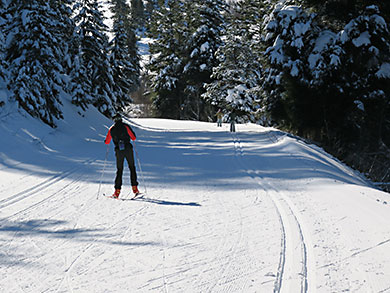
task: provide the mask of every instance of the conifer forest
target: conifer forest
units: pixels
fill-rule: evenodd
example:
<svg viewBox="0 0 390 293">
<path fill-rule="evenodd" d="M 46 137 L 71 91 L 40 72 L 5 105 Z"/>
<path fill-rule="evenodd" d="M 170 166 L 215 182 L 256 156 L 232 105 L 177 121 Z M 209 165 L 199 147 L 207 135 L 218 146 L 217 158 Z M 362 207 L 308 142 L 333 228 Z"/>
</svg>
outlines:
<svg viewBox="0 0 390 293">
<path fill-rule="evenodd" d="M 117 0 L 0 0 L 0 86 L 9 93 L 6 100 L 0 102 L 0 117 L 5 104 L 16 104 L 16 109 L 34 117 L 55 128 L 57 121 L 63 119 L 62 106 L 65 98 L 76 105 L 80 115 L 89 107 L 94 107 L 108 118 L 117 112 L 124 112 L 136 101 L 151 104 L 151 111 L 143 114 L 152 117 L 215 122 L 215 113 L 221 108 L 226 117 L 234 111 L 239 123 L 252 122 L 281 129 L 322 147 L 337 158 L 363 173 L 385 190 L 389 191 L 390 173 L 390 1 L 372 0 Z"/>
</svg>

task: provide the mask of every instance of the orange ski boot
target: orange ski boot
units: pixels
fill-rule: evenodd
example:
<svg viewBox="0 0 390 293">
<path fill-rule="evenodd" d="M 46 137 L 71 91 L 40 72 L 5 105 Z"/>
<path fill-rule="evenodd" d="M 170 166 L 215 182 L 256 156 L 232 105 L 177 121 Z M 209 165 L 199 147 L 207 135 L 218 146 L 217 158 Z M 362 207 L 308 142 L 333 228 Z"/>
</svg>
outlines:
<svg viewBox="0 0 390 293">
<path fill-rule="evenodd" d="M 132 186 L 132 188 L 134 195 L 138 195 L 140 193 L 137 187 L 138 186 Z"/>
<path fill-rule="evenodd" d="M 111 196 L 114 198 L 119 198 L 120 193 L 121 189 L 115 189 L 115 191 L 113 195 Z"/>
</svg>

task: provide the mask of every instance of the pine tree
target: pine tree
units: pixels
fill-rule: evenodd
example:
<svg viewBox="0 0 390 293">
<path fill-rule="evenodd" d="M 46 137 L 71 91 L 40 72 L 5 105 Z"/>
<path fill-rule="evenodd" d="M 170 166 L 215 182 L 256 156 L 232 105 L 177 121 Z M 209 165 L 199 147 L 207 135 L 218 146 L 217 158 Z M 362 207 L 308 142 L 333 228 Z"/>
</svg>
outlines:
<svg viewBox="0 0 390 293">
<path fill-rule="evenodd" d="M 13 98 L 18 102 L 19 106 L 33 116 L 38 117 L 46 123 L 54 127 L 55 125 L 54 118 L 61 119 L 62 115 L 60 107 L 61 103 L 59 94 L 63 87 L 62 75 L 63 71 L 62 63 L 63 57 L 63 53 L 61 49 L 64 45 L 58 31 L 64 28 L 65 24 L 61 22 L 61 16 L 53 3 L 41 0 L 13 0 L 10 5 L 10 9 L 13 13 L 12 18 L 12 24 L 7 30 L 13 35 L 10 44 L 6 49 L 6 58 L 9 65 L 10 79 L 9 86 L 13 94 Z"/>
<path fill-rule="evenodd" d="M 73 70 L 71 74 L 73 85 L 73 103 L 84 108 L 89 104 L 93 105 L 103 114 L 110 117 L 114 111 L 114 106 L 116 99 L 113 93 L 113 81 L 112 72 L 109 60 L 109 44 L 107 34 L 108 28 L 104 23 L 104 17 L 99 2 L 95 0 L 79 0 L 73 10 L 77 12 L 74 18 L 76 25 L 76 29 L 73 36 L 75 44 L 72 46 L 73 50 Z"/>
<path fill-rule="evenodd" d="M 114 20 L 113 31 L 114 36 L 110 43 L 111 47 L 111 55 L 110 62 L 113 72 L 114 87 L 113 89 L 116 96 L 116 109 L 119 110 L 132 101 L 129 94 L 138 88 L 140 83 L 139 78 L 140 72 L 139 57 L 137 52 L 136 35 L 129 19 L 130 9 L 124 0 L 112 0 L 112 4 L 111 8 Z"/>
<path fill-rule="evenodd" d="M 315 46 L 309 56 L 308 62 L 312 69 L 312 83 L 313 95 L 322 96 L 321 106 L 326 114 L 321 119 L 325 121 L 322 130 L 326 135 L 321 140 L 323 146 L 355 168 L 369 176 L 372 180 L 382 182 L 389 182 L 390 176 L 388 172 L 390 153 L 390 123 L 388 118 L 390 114 L 390 103 L 389 98 L 390 92 L 390 63 L 389 56 L 390 38 L 389 34 L 390 6 L 389 1 L 375 1 L 363 0 L 355 1 L 351 0 L 331 1 L 306 0 L 302 2 L 309 5 L 311 10 L 316 11 L 321 27 Z"/>
<path fill-rule="evenodd" d="M 0 0 L 0 78 L 4 79 L 6 78 L 5 69 L 6 65 L 5 58 L 5 40 L 6 36 L 5 32 L 6 28 L 6 12 L 7 6 L 4 0 Z"/>
<path fill-rule="evenodd" d="M 302 2 L 303 5 L 308 8 L 314 8 L 315 11 L 323 17 L 328 27 L 339 29 L 349 21 L 353 15 L 360 15 L 364 11 L 367 6 L 374 5 L 378 6 L 381 12 L 389 22 L 390 12 L 390 5 L 389 1 L 355 0 L 341 0 L 337 1 L 331 0 L 304 0 L 298 2 Z"/>
<path fill-rule="evenodd" d="M 315 14 L 309 13 L 300 6 L 296 6 L 277 4 L 272 12 L 266 19 L 264 30 L 264 40 L 268 47 L 265 51 L 267 59 L 267 67 L 264 71 L 262 77 L 262 86 L 265 93 L 263 96 L 263 105 L 271 117 L 272 121 L 277 121 L 279 125 L 297 131 L 302 135 L 308 131 L 319 129 L 324 120 L 321 96 L 317 95 L 315 90 L 310 85 L 312 81 L 310 63 L 308 62 L 309 56 L 315 45 L 319 31 L 319 27 L 315 20 Z"/>
<path fill-rule="evenodd" d="M 143 0 L 144 6 L 144 16 L 146 27 L 149 24 L 153 14 L 155 10 L 159 10 L 161 6 L 159 5 L 159 1 L 157 0 L 145 0 L 144 2 Z"/>
<path fill-rule="evenodd" d="M 182 1 L 168 1 L 167 5 L 155 10 L 152 19 L 148 28 L 150 37 L 155 40 L 150 45 L 150 52 L 153 57 L 150 61 L 147 67 L 151 75 L 151 87 L 154 91 L 153 104 L 157 112 L 157 116 L 178 119 L 182 118 L 181 113 L 184 86 L 182 76 L 184 65 L 183 59 L 185 55 L 184 45 L 185 41 L 188 37 L 188 28 L 185 19 L 185 15 L 184 6 Z"/>
<path fill-rule="evenodd" d="M 184 59 L 185 63 L 183 73 L 183 77 L 185 81 L 184 95 L 184 100 L 182 104 L 183 110 L 187 117 L 198 120 L 205 120 L 209 118 L 211 113 L 201 96 L 205 91 L 204 84 L 211 82 L 211 76 L 213 68 L 218 63 L 215 54 L 222 43 L 221 36 L 224 24 L 223 13 L 226 9 L 225 1 L 217 0 L 197 0 L 195 1 L 186 1 L 186 7 L 189 30 L 190 33 L 185 45 L 185 50 L 186 54 Z"/>
<path fill-rule="evenodd" d="M 257 99 L 259 92 L 259 88 L 262 65 L 261 67 L 258 48 L 259 28 L 258 24 L 262 5 L 261 1 L 242 1 L 230 11 L 224 44 L 217 50 L 216 55 L 219 61 L 218 65 L 213 68 L 212 82 L 206 85 L 207 90 L 203 97 L 219 108 L 222 108 L 228 111 L 234 110 L 238 115 L 246 119 L 255 120 L 254 114 L 258 108 Z"/>
<path fill-rule="evenodd" d="M 381 145 L 384 138 L 385 118 L 389 108 L 389 57 L 390 37 L 388 25 L 376 6 L 368 6 L 363 12 L 335 31 L 335 25 L 326 26 L 326 22 L 318 23 L 324 19 L 309 13 L 301 7 L 295 6 L 277 5 L 275 9 L 266 22 L 266 34 L 264 38 L 268 43 L 266 54 L 268 61 L 268 66 L 263 75 L 263 88 L 267 94 L 264 103 L 272 117 L 280 125 L 294 130 L 303 136 L 313 131 L 311 138 L 333 145 L 337 141 L 350 146 L 358 144 L 361 148 L 376 149 Z"/>
<path fill-rule="evenodd" d="M 61 36 L 62 42 L 63 43 L 62 47 L 63 55 L 63 60 L 62 65 L 66 74 L 69 75 L 72 69 L 72 55 L 74 52 L 74 48 L 71 47 L 74 45 L 74 39 L 75 23 L 73 17 L 73 12 L 74 0 L 63 0 L 59 1 L 52 1 L 58 11 L 60 18 L 61 16 L 61 21 L 64 25 L 60 28 L 58 32 Z"/>
<path fill-rule="evenodd" d="M 153 75 L 152 86 L 155 95 L 154 104 L 161 116 L 180 119 L 207 119 L 211 114 L 200 95 L 204 92 L 203 84 L 210 81 L 211 69 L 216 63 L 215 53 L 221 42 L 220 35 L 222 21 L 221 12 L 225 2 L 214 0 L 192 2 L 187 0 L 185 1 L 168 1 L 166 5 L 155 11 L 150 31 L 155 41 L 150 47 L 151 54 L 156 55 L 151 61 L 148 68 Z"/>
<path fill-rule="evenodd" d="M 390 95 L 390 28 L 381 14 L 377 6 L 368 6 L 365 10 L 363 14 L 353 19 L 347 24 L 339 35 L 338 44 L 342 47 L 345 54 L 342 69 L 339 73 L 343 78 L 344 84 L 343 91 L 347 94 L 350 101 L 356 105 L 355 111 L 359 112 L 362 117 L 357 121 L 353 121 L 358 124 L 361 132 L 362 145 L 376 151 L 383 142 L 385 117 L 389 115 Z"/>
<path fill-rule="evenodd" d="M 145 10 L 143 0 L 131 0 L 130 5 L 130 17 L 135 24 L 140 27 L 144 26 L 145 15 L 144 10 Z"/>
</svg>

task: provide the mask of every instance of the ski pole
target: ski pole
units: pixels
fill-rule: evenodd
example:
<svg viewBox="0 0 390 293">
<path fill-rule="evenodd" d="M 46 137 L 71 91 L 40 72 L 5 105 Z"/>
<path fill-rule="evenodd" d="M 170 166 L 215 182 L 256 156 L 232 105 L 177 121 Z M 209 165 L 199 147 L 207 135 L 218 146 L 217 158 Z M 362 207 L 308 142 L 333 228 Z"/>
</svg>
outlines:
<svg viewBox="0 0 390 293">
<path fill-rule="evenodd" d="M 103 169 L 100 180 L 99 185 L 97 196 L 97 200 L 98 199 L 100 192 L 100 191 L 102 180 L 104 173 L 107 159 L 108 155 L 109 147 L 109 145 L 107 145 L 106 153 L 104 163 Z"/>
<path fill-rule="evenodd" d="M 136 146 L 136 142 L 134 140 L 134 148 L 136 155 L 138 166 L 140 170 L 142 180 L 143 186 L 144 184 L 145 194 L 147 193 L 147 189 L 146 187 L 144 178 L 143 173 L 141 166 L 140 160 L 139 157 Z"/>
</svg>

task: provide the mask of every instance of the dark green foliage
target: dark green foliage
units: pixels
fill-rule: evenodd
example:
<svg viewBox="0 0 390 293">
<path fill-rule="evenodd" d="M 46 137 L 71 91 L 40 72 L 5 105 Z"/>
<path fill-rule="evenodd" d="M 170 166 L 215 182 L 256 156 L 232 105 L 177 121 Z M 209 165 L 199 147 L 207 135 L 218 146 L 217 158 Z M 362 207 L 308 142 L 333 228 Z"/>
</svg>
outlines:
<svg viewBox="0 0 390 293">
<path fill-rule="evenodd" d="M 260 28 L 257 22 L 260 18 L 262 3 L 259 1 L 242 1 L 235 7 L 231 7 L 226 22 L 226 29 L 224 38 L 224 42 L 215 53 L 218 63 L 214 65 L 210 83 L 206 84 L 206 91 L 203 95 L 204 98 L 217 108 L 221 108 L 227 111 L 235 110 L 236 113 L 247 120 L 255 120 L 254 114 L 258 106 L 257 101 L 258 87 L 260 80 L 261 73 L 260 54 L 258 50 L 258 44 L 255 40 L 259 39 Z"/>
<path fill-rule="evenodd" d="M 168 2 L 168 5 L 155 10 L 148 28 L 150 36 L 154 38 L 154 42 L 150 44 L 150 52 L 153 57 L 149 63 L 148 68 L 152 77 L 152 88 L 154 92 L 153 102 L 157 116 L 177 119 L 181 119 L 181 104 L 184 87 L 181 80 L 181 74 L 183 71 L 183 65 L 182 58 L 184 50 L 183 42 L 187 37 L 187 30 L 184 18 L 184 4 L 180 1 Z"/>
<path fill-rule="evenodd" d="M 314 7 L 321 11 L 324 16 L 332 16 L 342 19 L 352 15 L 357 15 L 361 12 L 368 6 L 374 5 L 379 7 L 380 10 L 386 15 L 388 15 L 390 7 L 388 1 L 374 0 L 301 0 L 302 4 L 306 7 Z"/>
<path fill-rule="evenodd" d="M 343 76 L 346 81 L 345 90 L 349 95 L 349 99 L 364 106 L 364 110 L 361 114 L 363 118 L 356 122 L 361 131 L 360 143 L 361 147 L 373 150 L 378 149 L 383 140 L 383 123 L 388 114 L 389 108 L 390 87 L 389 83 L 390 75 L 388 68 L 390 64 L 390 36 L 389 27 L 381 17 L 379 10 L 374 7 L 370 7 L 364 11 L 362 15 L 357 17 L 348 23 L 341 38 L 345 52 L 345 60 L 343 68 Z M 363 35 L 370 39 L 368 43 L 361 39 Z"/>
<path fill-rule="evenodd" d="M 145 14 L 144 12 L 145 8 L 143 2 L 143 0 L 131 0 L 130 9 L 130 16 L 134 24 L 135 24 L 138 26 L 142 27 L 144 26 Z"/>
<path fill-rule="evenodd" d="M 217 0 L 197 1 L 187 2 L 189 19 L 189 28 L 190 32 L 189 37 L 185 44 L 185 55 L 183 59 L 185 63 L 183 74 L 186 84 L 184 91 L 184 100 L 182 104 L 183 111 L 188 118 L 199 120 L 207 120 L 211 115 L 210 108 L 200 96 L 205 92 L 203 85 L 212 81 L 211 76 L 213 67 L 217 65 L 218 61 L 215 55 L 222 42 L 221 37 L 224 21 L 221 12 L 225 10 L 225 5 L 223 1 Z"/>
<path fill-rule="evenodd" d="M 390 175 L 378 171 L 389 164 L 383 161 L 390 157 L 389 144 L 389 123 L 388 119 L 390 110 L 390 36 L 388 22 L 388 13 L 382 13 L 377 6 L 372 5 L 365 7 L 364 1 L 325 1 L 322 6 L 318 1 L 304 1 L 306 6 L 309 2 L 318 14 L 312 14 L 311 11 L 300 6 L 276 6 L 267 19 L 265 28 L 264 39 L 267 45 L 262 80 L 262 102 L 264 114 L 275 124 L 321 143 L 326 149 L 377 180 L 390 180 Z M 341 14 L 327 12 L 334 5 L 348 5 L 348 13 Z M 299 1 L 291 1 L 287 4 L 293 4 Z"/>
<path fill-rule="evenodd" d="M 154 13 L 154 11 L 159 9 L 160 7 L 158 3 L 158 0 L 145 0 L 147 1 L 143 1 L 144 5 L 144 12 L 145 26 L 146 26 L 150 25 L 150 21 L 153 13 Z"/>
<path fill-rule="evenodd" d="M 211 69 L 216 64 L 215 52 L 221 43 L 220 32 L 223 21 L 221 13 L 225 4 L 221 1 L 168 1 L 166 5 L 155 11 L 152 20 L 153 26 L 149 27 L 150 34 L 156 40 L 150 47 L 151 54 L 155 56 L 147 67 L 153 75 L 152 86 L 155 93 L 154 103 L 159 116 L 172 118 L 206 120 L 210 115 L 210 108 L 201 97 L 204 91 L 203 84 L 210 81 Z"/>
<path fill-rule="evenodd" d="M 73 16 L 73 12 L 72 8 L 74 0 L 62 0 L 60 1 L 53 1 L 54 5 L 57 7 L 59 16 L 59 21 L 65 25 L 63 25 L 58 27 L 58 35 L 61 36 L 62 42 L 62 46 L 63 56 L 62 65 L 66 74 L 69 74 L 72 68 L 71 63 L 71 57 L 73 50 L 72 46 L 73 42 L 73 34 L 75 26 Z"/>
<path fill-rule="evenodd" d="M 113 90 L 116 96 L 115 107 L 117 111 L 122 109 L 133 100 L 131 100 L 130 93 L 136 90 L 139 86 L 139 77 L 140 73 L 139 56 L 138 56 L 136 43 L 137 41 L 132 24 L 129 17 L 131 9 L 124 0 L 112 0 L 112 4 L 111 9 L 114 16 L 113 32 L 114 36 L 110 43 L 111 47 L 111 53 L 110 62 L 113 74 Z"/>
<path fill-rule="evenodd" d="M 66 29 L 66 24 L 61 22 L 62 16 L 59 12 L 58 6 L 53 5 L 56 3 L 39 0 L 34 0 L 24 1 L 12 1 L 9 8 L 12 18 L 7 29 L 10 32 L 14 33 L 12 40 L 8 48 L 6 48 L 6 58 L 10 75 L 9 87 L 13 94 L 13 98 L 18 102 L 19 106 L 31 115 L 40 119 L 51 126 L 55 126 L 54 118 L 62 118 L 62 114 L 60 108 L 61 102 L 59 99 L 59 94 L 63 86 L 63 81 L 61 76 L 63 73 L 62 61 L 64 52 L 62 50 L 64 44 L 60 32 Z"/>
<path fill-rule="evenodd" d="M 332 38 L 327 38 L 319 26 L 310 15 L 296 7 L 294 12 L 290 9 L 274 11 L 275 20 L 268 25 L 268 29 L 273 35 L 269 42 L 274 44 L 266 51 L 269 58 L 269 66 L 267 79 L 264 83 L 270 83 L 274 86 L 264 85 L 264 89 L 269 96 L 264 101 L 273 120 L 302 134 L 315 132 L 315 139 L 332 139 L 336 132 L 343 138 L 344 125 L 353 125 L 361 129 L 367 129 L 360 138 L 360 142 L 368 137 L 371 144 L 378 146 L 382 137 L 377 133 L 382 128 L 380 124 L 383 118 L 375 119 L 379 122 L 375 126 L 368 117 L 373 117 L 373 113 L 378 118 L 379 109 L 386 109 L 388 89 L 382 79 L 387 77 L 378 77 L 377 73 L 389 60 L 389 33 L 384 21 L 378 14 L 376 8 L 372 7 L 345 26 L 339 35 L 328 33 Z M 295 25 L 304 23 L 310 26 L 303 38 L 300 34 L 296 35 Z M 359 114 L 367 117 L 363 119 L 359 118 L 354 122 L 360 110 L 356 107 L 359 103 L 364 106 L 365 110 Z M 323 43 L 327 40 L 327 47 L 322 46 L 319 50 L 317 40 Z M 286 17 L 292 17 L 291 22 L 286 22 Z M 313 60 L 318 60 L 316 64 L 311 64 Z M 377 104 L 379 108 L 372 106 Z"/>
<path fill-rule="evenodd" d="M 115 96 L 113 93 L 113 83 L 112 72 L 109 61 L 109 46 L 107 34 L 108 28 L 104 23 L 104 17 L 101 11 L 101 8 L 96 0 L 78 0 L 74 9 L 77 13 L 74 18 L 74 20 L 77 26 L 74 32 L 73 39 L 72 56 L 73 60 L 71 76 L 73 83 L 73 99 L 73 103 L 84 108 L 89 104 L 93 105 L 102 113 L 110 117 L 114 110 Z"/>
<path fill-rule="evenodd" d="M 55 126 L 55 119 L 62 119 L 60 96 L 64 97 L 69 93 L 73 103 L 85 110 L 91 104 L 104 114 L 110 117 L 113 111 L 121 109 L 131 100 L 129 94 L 137 88 L 139 83 L 139 63 L 136 44 L 137 40 L 130 19 L 130 10 L 125 1 L 118 1 L 114 10 L 114 37 L 110 48 L 108 40 L 108 27 L 104 24 L 105 20 L 100 2 L 96 0 L 52 0 L 46 1 L 40 0 L 0 1 L 0 25 L 1 29 L 0 38 L 0 75 L 6 82 L 13 95 L 11 98 L 18 102 L 19 106 L 33 116 L 39 118 L 51 126 Z M 137 14 L 141 13 L 142 7 L 138 7 Z M 9 41 L 5 42 L 6 37 Z"/>
<path fill-rule="evenodd" d="M 311 73 L 307 60 L 311 51 L 314 47 L 317 31 L 316 25 L 313 21 L 313 17 L 305 12 L 302 8 L 296 7 L 291 8 L 287 7 L 281 7 L 274 10 L 265 28 L 267 35 L 265 40 L 268 47 L 265 53 L 268 63 L 264 71 L 262 78 L 264 94 L 262 102 L 265 111 L 268 116 L 279 125 L 299 132 L 300 133 L 309 131 L 322 122 L 315 121 L 311 115 L 314 111 L 314 117 L 322 111 L 323 106 L 318 104 L 319 100 L 315 93 L 315 90 L 310 88 L 310 84 L 312 80 Z M 297 31 L 296 27 L 298 23 L 303 29 Z M 314 110 L 307 111 L 310 107 Z"/>
<path fill-rule="evenodd" d="M 4 0 L 0 0 L 0 78 L 5 79 L 6 77 L 5 69 L 6 65 L 6 62 L 4 54 L 5 54 L 5 43 L 6 33 L 5 35 L 7 19 L 6 12 L 7 6 L 4 2 Z"/>
</svg>

